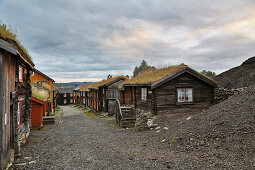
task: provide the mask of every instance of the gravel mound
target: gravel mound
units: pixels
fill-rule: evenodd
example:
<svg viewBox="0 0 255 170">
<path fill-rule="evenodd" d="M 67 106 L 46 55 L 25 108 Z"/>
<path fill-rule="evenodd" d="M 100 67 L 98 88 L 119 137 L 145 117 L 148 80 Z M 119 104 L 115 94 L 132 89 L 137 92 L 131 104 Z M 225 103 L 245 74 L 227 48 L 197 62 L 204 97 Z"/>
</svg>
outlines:
<svg viewBox="0 0 255 170">
<path fill-rule="evenodd" d="M 213 106 L 207 110 L 201 113 L 192 115 L 185 115 L 180 117 L 176 117 L 165 123 L 170 129 L 165 136 L 168 136 L 168 147 L 172 150 L 179 152 L 183 152 L 188 154 L 195 159 L 198 159 L 201 167 L 220 169 L 251 169 L 255 168 L 255 85 L 248 86 L 248 88 L 241 92 L 220 103 Z"/>
<path fill-rule="evenodd" d="M 235 67 L 216 76 L 215 79 L 218 83 L 219 87 L 230 88 L 237 88 L 246 87 L 250 85 L 251 84 L 255 83 L 255 56 L 250 58 L 244 62 L 239 66 Z"/>
</svg>

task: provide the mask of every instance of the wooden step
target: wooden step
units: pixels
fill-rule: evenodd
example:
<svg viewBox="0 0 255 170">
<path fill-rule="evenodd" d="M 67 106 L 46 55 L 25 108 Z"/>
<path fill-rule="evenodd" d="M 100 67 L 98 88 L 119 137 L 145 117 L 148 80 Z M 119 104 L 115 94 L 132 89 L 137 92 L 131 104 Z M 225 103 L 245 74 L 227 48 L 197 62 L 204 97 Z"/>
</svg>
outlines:
<svg viewBox="0 0 255 170">
<path fill-rule="evenodd" d="M 43 125 L 54 124 L 55 124 L 55 116 L 47 116 L 43 117 Z"/>
</svg>

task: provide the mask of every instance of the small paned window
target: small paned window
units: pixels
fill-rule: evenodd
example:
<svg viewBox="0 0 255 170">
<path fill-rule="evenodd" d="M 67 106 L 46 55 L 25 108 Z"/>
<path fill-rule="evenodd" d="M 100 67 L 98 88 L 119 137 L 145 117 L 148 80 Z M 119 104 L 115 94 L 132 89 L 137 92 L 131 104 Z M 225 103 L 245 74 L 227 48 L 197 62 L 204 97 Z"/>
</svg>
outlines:
<svg viewBox="0 0 255 170">
<path fill-rule="evenodd" d="M 70 97 L 72 97 L 74 95 L 71 93 L 70 92 Z M 73 94 L 75 95 L 75 93 Z"/>
<path fill-rule="evenodd" d="M 64 93 L 64 97 L 67 97 L 67 95 L 68 94 Z"/>
<path fill-rule="evenodd" d="M 142 101 L 146 101 L 147 99 L 147 88 L 141 88 L 141 99 Z"/>
<path fill-rule="evenodd" d="M 70 103 L 73 103 L 73 99 L 70 99 Z"/>
<path fill-rule="evenodd" d="M 18 78 L 19 76 L 19 82 L 23 82 L 23 67 L 19 65 L 19 73 Z"/>
<path fill-rule="evenodd" d="M 68 103 L 67 102 L 66 98 L 65 100 L 64 98 L 64 104 Z"/>
<path fill-rule="evenodd" d="M 193 102 L 193 89 L 191 88 L 178 88 L 177 91 L 178 99 L 177 99 L 179 103 L 192 102 Z"/>
</svg>

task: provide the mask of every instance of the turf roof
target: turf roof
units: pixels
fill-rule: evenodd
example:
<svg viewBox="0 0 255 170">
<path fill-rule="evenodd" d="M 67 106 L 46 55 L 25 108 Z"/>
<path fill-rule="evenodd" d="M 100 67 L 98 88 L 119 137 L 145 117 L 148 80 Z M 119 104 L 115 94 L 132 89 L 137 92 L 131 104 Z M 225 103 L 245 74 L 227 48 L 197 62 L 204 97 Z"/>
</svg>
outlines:
<svg viewBox="0 0 255 170">
<path fill-rule="evenodd" d="M 123 76 L 119 76 L 106 79 L 99 82 L 94 82 L 96 83 L 82 85 L 80 88 L 80 91 L 89 91 L 91 89 L 96 89 L 96 90 L 100 88 L 98 87 L 101 87 L 113 82 L 119 79 L 124 78 L 122 79 L 127 79 L 127 77 L 126 77 L 122 75 Z"/>
<path fill-rule="evenodd" d="M 180 64 L 182 65 L 172 66 L 166 67 L 158 69 L 154 69 L 148 70 L 137 76 L 131 79 L 125 81 L 124 85 L 127 84 L 147 84 L 149 85 L 158 81 L 163 78 L 176 72 L 188 66 L 184 64 Z"/>
<path fill-rule="evenodd" d="M 12 29 L 8 28 L 7 28 L 5 24 L 1 24 L 0 22 L 0 38 L 7 41 L 16 48 L 19 53 L 33 66 L 34 66 L 34 62 L 33 64 L 32 59 L 31 57 L 27 51 L 24 47 L 16 37 L 16 35 Z"/>
</svg>

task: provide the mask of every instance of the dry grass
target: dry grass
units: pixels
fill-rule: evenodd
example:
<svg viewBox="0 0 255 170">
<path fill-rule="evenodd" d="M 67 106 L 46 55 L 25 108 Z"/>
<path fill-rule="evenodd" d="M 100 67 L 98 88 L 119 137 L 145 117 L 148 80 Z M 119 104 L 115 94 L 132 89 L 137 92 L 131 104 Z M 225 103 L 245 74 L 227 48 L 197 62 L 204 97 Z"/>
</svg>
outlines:
<svg viewBox="0 0 255 170">
<path fill-rule="evenodd" d="M 49 93 L 43 90 L 39 90 L 34 86 L 32 86 L 32 96 L 38 99 L 43 101 L 47 101 L 49 97 Z"/>
<path fill-rule="evenodd" d="M 52 90 L 50 85 L 46 83 L 42 82 L 42 87 L 50 91 Z M 37 84 L 38 81 L 35 81 L 32 83 Z"/>
<path fill-rule="evenodd" d="M 133 78 L 132 79 L 126 80 L 124 84 L 150 84 L 156 82 L 161 79 L 178 71 L 179 70 L 184 68 L 187 67 L 186 65 L 182 64 L 181 65 L 175 66 L 171 66 L 158 69 L 154 69 L 148 70 L 144 72 L 140 75 L 137 76 Z"/>
<path fill-rule="evenodd" d="M 5 24 L 1 24 L 0 22 L 0 38 L 5 39 L 3 40 L 10 39 L 11 39 L 15 41 L 23 51 L 30 61 L 32 62 L 31 57 L 28 52 L 20 42 L 17 38 L 16 35 L 12 29 L 7 27 Z"/>
<path fill-rule="evenodd" d="M 96 89 L 96 91 L 99 87 L 109 83 L 118 79 L 122 78 L 126 79 L 128 78 L 122 75 L 120 76 L 114 77 L 103 80 L 99 82 L 94 82 L 96 83 L 82 85 L 80 88 L 80 91 L 91 91 L 88 89 Z"/>
</svg>

